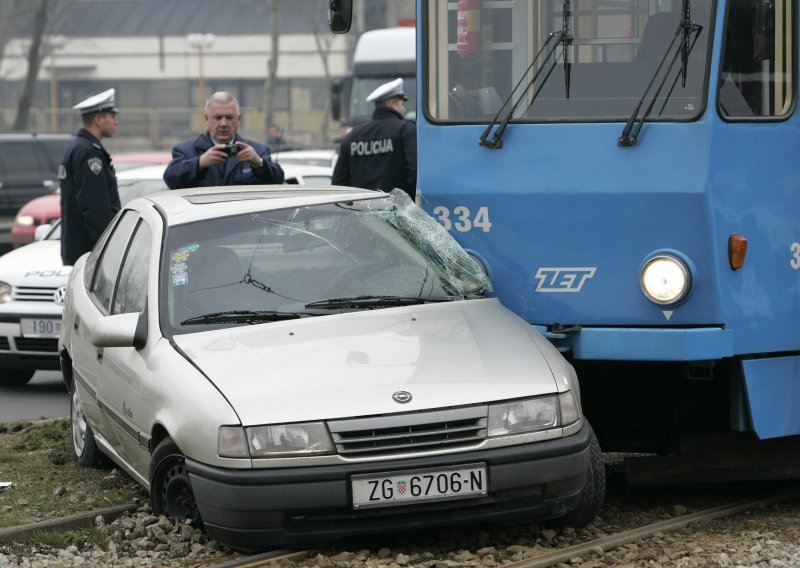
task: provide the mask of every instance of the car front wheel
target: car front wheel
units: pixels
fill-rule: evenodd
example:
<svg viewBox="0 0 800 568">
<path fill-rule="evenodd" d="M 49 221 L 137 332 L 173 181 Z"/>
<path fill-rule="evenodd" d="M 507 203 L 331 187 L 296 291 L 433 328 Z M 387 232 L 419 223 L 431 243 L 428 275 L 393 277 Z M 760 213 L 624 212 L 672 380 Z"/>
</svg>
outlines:
<svg viewBox="0 0 800 568">
<path fill-rule="evenodd" d="M 34 375 L 35 370 L 6 369 L 2 369 L 0 372 L 0 386 L 22 386 L 28 383 Z"/>
<path fill-rule="evenodd" d="M 598 440 L 590 426 L 590 456 L 585 485 L 580 495 L 580 499 L 576 507 L 564 516 L 550 521 L 550 525 L 561 527 L 565 526 L 582 527 L 592 521 L 601 509 L 605 494 L 605 485 L 606 481 L 604 461 Z"/>
<path fill-rule="evenodd" d="M 158 445 L 152 455 L 150 476 L 151 482 L 151 504 L 154 515 L 163 515 L 179 521 L 188 521 L 194 526 L 199 526 L 201 521 L 185 463 L 185 458 L 176 444 L 169 438 L 165 438 Z"/>
</svg>

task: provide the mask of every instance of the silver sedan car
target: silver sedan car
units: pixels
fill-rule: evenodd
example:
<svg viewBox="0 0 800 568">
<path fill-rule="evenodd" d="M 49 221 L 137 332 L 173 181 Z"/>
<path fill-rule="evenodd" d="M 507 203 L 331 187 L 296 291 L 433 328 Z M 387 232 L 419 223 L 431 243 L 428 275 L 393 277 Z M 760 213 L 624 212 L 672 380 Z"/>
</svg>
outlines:
<svg viewBox="0 0 800 568">
<path fill-rule="evenodd" d="M 92 252 L 79 259 L 70 276 L 59 349 L 64 379 L 70 392 L 74 450 L 80 464 L 91 466 L 109 457 L 150 492 L 153 512 L 199 523 L 216 540 L 240 549 L 306 546 L 357 534 L 475 522 L 545 520 L 582 526 L 593 518 L 603 501 L 605 478 L 600 448 L 581 410 L 579 385 L 573 368 L 549 342 L 492 297 L 490 282 L 479 264 L 445 230 L 401 192 L 387 193 L 341 187 L 256 186 L 181 190 L 145 196 L 129 203 L 110 225 Z"/>
</svg>

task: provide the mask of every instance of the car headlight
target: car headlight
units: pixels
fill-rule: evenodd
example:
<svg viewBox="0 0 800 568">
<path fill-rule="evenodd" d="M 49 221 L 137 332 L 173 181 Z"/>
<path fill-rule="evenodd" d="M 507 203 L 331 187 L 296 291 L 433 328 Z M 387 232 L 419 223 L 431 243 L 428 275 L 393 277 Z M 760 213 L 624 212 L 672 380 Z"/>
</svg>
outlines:
<svg viewBox="0 0 800 568">
<path fill-rule="evenodd" d="M 15 224 L 21 226 L 34 226 L 34 220 L 33 216 L 29 215 L 17 215 L 15 219 Z"/>
<path fill-rule="evenodd" d="M 0 304 L 6 303 L 10 301 L 12 297 L 12 286 L 4 282 L 0 282 Z"/>
<path fill-rule="evenodd" d="M 578 420 L 579 414 L 577 405 L 570 391 L 556 395 L 540 397 L 489 406 L 488 423 L 488 437 L 525 433 L 549 429 L 569 424 Z"/>
<path fill-rule="evenodd" d="M 674 304 L 684 299 L 691 288 L 691 273 L 685 262 L 675 256 L 667 254 L 658 254 L 647 261 L 642 268 L 640 276 L 640 283 L 642 291 L 649 300 L 660 305 Z"/>
<path fill-rule="evenodd" d="M 218 436 L 218 454 L 222 457 L 250 457 L 255 458 L 304 456 L 334 453 L 334 445 L 323 422 L 306 423 L 273 425 L 250 427 L 243 429 L 239 427 L 221 427 Z"/>
</svg>

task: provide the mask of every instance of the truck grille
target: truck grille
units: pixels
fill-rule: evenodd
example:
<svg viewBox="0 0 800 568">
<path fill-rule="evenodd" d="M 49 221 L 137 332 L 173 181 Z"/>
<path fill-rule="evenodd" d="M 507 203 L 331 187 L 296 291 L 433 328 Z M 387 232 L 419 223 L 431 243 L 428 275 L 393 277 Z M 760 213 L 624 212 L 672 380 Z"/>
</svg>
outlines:
<svg viewBox="0 0 800 568">
<path fill-rule="evenodd" d="M 17 301 L 37 301 L 54 302 L 57 287 L 15 287 L 13 293 L 13 299 Z"/>
<path fill-rule="evenodd" d="M 467 446 L 477 444 L 486 438 L 488 408 L 484 405 L 435 411 L 329 421 L 328 426 L 340 455 L 356 455 L 364 457 L 371 454 L 399 453 L 413 451 L 437 451 L 457 446 Z"/>
</svg>

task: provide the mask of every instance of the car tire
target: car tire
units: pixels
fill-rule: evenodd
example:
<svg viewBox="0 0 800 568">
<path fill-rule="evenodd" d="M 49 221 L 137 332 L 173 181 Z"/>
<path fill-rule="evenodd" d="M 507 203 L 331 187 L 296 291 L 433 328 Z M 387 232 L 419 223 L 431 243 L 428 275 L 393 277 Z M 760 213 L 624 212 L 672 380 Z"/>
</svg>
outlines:
<svg viewBox="0 0 800 568">
<path fill-rule="evenodd" d="M 578 505 L 564 516 L 550 521 L 549 525 L 560 527 L 568 526 L 577 528 L 585 526 L 592 521 L 599 512 L 602 506 L 605 494 L 606 479 L 604 462 L 600 446 L 595 434 L 587 422 L 590 433 L 590 455 L 589 466 L 587 470 L 586 482 L 580 496 Z"/>
<path fill-rule="evenodd" d="M 70 414 L 73 446 L 73 450 L 79 464 L 85 467 L 99 467 L 106 463 L 106 459 L 100 450 L 96 443 L 93 431 L 86 418 L 83 408 L 82 402 L 77 391 L 77 387 L 73 386 L 70 398 Z"/>
<path fill-rule="evenodd" d="M 151 493 L 151 506 L 154 515 L 164 515 L 172 519 L 188 522 L 193 526 L 200 527 L 201 519 L 185 464 L 185 458 L 176 444 L 169 438 L 165 438 L 158 445 L 152 455 L 150 471 Z"/>
<path fill-rule="evenodd" d="M 33 376 L 35 372 L 34 370 L 6 369 L 2 369 L 0 372 L 0 386 L 22 386 L 27 384 Z"/>
</svg>

